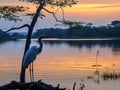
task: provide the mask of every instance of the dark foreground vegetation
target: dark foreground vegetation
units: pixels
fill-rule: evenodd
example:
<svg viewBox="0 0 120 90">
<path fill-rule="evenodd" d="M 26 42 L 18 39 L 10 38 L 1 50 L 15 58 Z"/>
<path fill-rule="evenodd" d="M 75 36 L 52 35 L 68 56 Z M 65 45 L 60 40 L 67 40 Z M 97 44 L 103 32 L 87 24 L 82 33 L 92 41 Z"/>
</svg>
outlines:
<svg viewBox="0 0 120 90">
<path fill-rule="evenodd" d="M 64 88 L 60 88 L 60 84 L 59 84 L 55 87 L 49 84 L 47 84 L 43 82 L 40 80 L 35 82 L 21 83 L 16 81 L 12 81 L 8 84 L 1 86 L 0 85 L 0 90 L 69 90 L 71 89 Z M 79 90 L 84 90 L 82 89 L 86 87 L 85 86 L 83 82 L 82 84 L 83 80 L 82 79 L 82 82 L 80 84 Z M 76 90 L 76 82 L 74 82 L 72 90 Z"/>
<path fill-rule="evenodd" d="M 59 83 L 57 87 L 54 87 L 51 85 L 46 84 L 40 80 L 41 81 L 27 83 L 20 83 L 16 81 L 11 81 L 10 83 L 3 86 L 0 86 L 0 90 L 19 90 L 17 89 L 24 90 L 64 90 L 67 88 L 59 88 Z"/>
</svg>

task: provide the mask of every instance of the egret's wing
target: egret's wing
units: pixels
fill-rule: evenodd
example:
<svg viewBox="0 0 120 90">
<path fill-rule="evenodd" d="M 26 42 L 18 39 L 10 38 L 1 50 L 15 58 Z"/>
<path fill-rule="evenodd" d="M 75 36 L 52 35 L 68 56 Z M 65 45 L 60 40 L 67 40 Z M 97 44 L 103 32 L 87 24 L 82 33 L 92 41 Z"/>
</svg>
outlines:
<svg viewBox="0 0 120 90">
<path fill-rule="evenodd" d="M 34 46 L 30 48 L 26 53 L 24 57 L 23 67 L 26 68 L 28 68 L 29 64 L 33 62 L 36 58 L 38 50 L 39 49 L 35 46 Z"/>
</svg>

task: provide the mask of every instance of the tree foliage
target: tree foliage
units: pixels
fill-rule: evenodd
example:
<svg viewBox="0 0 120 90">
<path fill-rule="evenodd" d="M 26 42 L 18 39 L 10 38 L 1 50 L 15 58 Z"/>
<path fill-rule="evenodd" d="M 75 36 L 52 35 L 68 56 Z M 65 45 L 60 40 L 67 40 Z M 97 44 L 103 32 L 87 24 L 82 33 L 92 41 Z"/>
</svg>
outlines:
<svg viewBox="0 0 120 90">
<path fill-rule="evenodd" d="M 67 20 L 66 20 L 62 23 L 66 26 L 69 26 L 69 28 L 72 28 L 84 26 L 82 25 L 86 23 L 73 21 Z"/>
<path fill-rule="evenodd" d="M 64 6 L 69 5 L 70 6 L 74 4 L 77 4 L 78 0 L 21 0 L 19 1 L 24 1 L 33 3 L 38 4 L 42 4 L 40 3 L 45 1 L 45 5 L 48 4 L 56 6 Z"/>
<path fill-rule="evenodd" d="M 115 20 L 111 22 L 111 25 L 115 27 L 120 27 L 120 21 L 119 20 Z"/>
<path fill-rule="evenodd" d="M 21 20 L 19 17 L 18 13 L 23 12 L 28 9 L 28 8 L 21 6 L 1 6 L 0 9 L 0 19 L 3 18 L 6 20 L 10 20 L 11 22 L 11 20 L 16 21 Z"/>
</svg>

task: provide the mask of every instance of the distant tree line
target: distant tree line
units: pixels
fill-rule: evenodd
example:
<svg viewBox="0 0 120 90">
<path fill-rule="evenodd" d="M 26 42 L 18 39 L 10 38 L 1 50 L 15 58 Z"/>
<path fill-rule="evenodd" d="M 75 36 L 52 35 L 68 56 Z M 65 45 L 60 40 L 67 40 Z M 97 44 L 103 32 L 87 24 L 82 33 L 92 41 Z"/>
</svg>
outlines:
<svg viewBox="0 0 120 90">
<path fill-rule="evenodd" d="M 33 34 L 33 38 L 36 38 L 40 36 L 41 35 L 45 35 L 49 37 L 60 38 L 66 38 L 67 36 L 67 29 L 53 28 L 47 28 L 49 29 L 45 28 L 47 29 L 39 29 Z"/>
<path fill-rule="evenodd" d="M 70 26 L 69 27 L 68 29 L 51 28 L 47 29 L 39 29 L 34 33 L 33 38 L 37 38 L 40 35 L 46 35 L 50 37 L 61 38 L 107 38 L 116 37 L 120 37 L 120 21 L 118 20 L 114 20 L 116 21 L 112 21 L 111 24 L 106 25 L 108 26 L 102 26 L 96 27 L 92 25 L 94 24 L 90 23 L 88 23 L 86 24 L 81 22 L 77 22 L 67 21 L 63 24 Z"/>
<path fill-rule="evenodd" d="M 26 38 L 26 34 L 24 34 L 17 32 L 9 33 L 5 33 L 0 31 L 0 41 L 1 41 L 14 40 Z"/>
<path fill-rule="evenodd" d="M 39 29 L 37 30 L 36 31 L 32 36 L 32 38 L 36 38 L 41 35 L 45 35 L 50 37 L 59 38 L 105 38 L 120 37 L 120 21 L 118 20 L 114 20 L 116 21 L 112 21 L 111 24 L 106 25 L 108 26 L 102 26 L 96 27 L 92 25 L 94 24 L 90 23 L 86 23 L 88 24 L 81 22 L 75 22 L 71 21 L 67 21 L 63 24 L 69 26 L 69 28 L 68 29 L 52 28 Z M 26 38 L 26 34 L 24 33 L 15 32 L 9 33 L 4 33 L 0 31 L 0 41 L 7 40 L 11 40 L 22 39 Z"/>
<path fill-rule="evenodd" d="M 0 31 L 0 41 L 5 40 L 8 38 L 9 38 L 9 34 L 4 33 Z"/>
</svg>

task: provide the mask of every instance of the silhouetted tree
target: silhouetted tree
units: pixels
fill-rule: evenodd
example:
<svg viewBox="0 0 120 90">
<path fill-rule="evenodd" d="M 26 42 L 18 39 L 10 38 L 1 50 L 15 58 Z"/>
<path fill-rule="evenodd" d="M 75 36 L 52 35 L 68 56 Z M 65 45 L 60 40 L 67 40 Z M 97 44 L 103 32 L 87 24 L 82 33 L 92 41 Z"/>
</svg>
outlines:
<svg viewBox="0 0 120 90">
<path fill-rule="evenodd" d="M 118 20 L 114 20 L 116 21 L 112 21 L 111 24 L 112 26 L 116 27 L 120 27 L 120 21 Z"/>
<path fill-rule="evenodd" d="M 33 17 L 32 21 L 30 25 L 28 25 L 28 30 L 29 28 L 26 42 L 24 54 L 25 55 L 26 52 L 29 48 L 31 42 L 31 38 L 33 30 L 39 16 L 42 9 L 48 12 L 48 13 L 52 13 L 54 17 L 56 20 L 56 21 L 63 22 L 59 20 L 55 17 L 55 13 L 52 12 L 46 9 L 45 6 L 49 4 L 49 5 L 56 6 L 60 7 L 60 8 L 67 5 L 70 6 L 73 4 L 76 4 L 77 2 L 77 0 L 19 0 L 21 1 L 25 1 L 33 3 L 39 4 L 39 5 L 34 16 Z M 23 68 L 23 64 L 21 67 L 21 71 L 20 82 L 25 82 L 25 69 Z M 22 57 L 24 58 L 24 56 Z"/>
<path fill-rule="evenodd" d="M 19 13 L 20 13 L 25 11 L 29 8 L 21 6 L 0 6 L 0 19 L 3 18 L 6 20 L 12 21 L 16 21 L 15 22 L 22 19 L 19 18 L 18 12 Z"/>
<path fill-rule="evenodd" d="M 30 25 L 26 24 L 22 26 L 17 28 L 13 28 L 7 31 L 6 32 L 16 29 L 20 29 L 26 27 L 28 28 L 28 32 L 26 41 L 24 53 L 22 61 L 21 69 L 20 78 L 20 82 L 24 83 L 25 81 L 25 74 L 26 70 L 27 69 L 23 68 L 23 62 L 24 56 L 26 52 L 29 48 L 31 42 L 31 38 L 35 24 L 36 24 L 38 18 L 41 14 L 41 10 L 43 10 L 49 13 L 51 13 L 56 20 L 57 21 L 63 23 L 64 21 L 64 20 L 62 21 L 57 19 L 57 16 L 56 18 L 55 13 L 50 11 L 45 8 L 46 4 L 47 5 L 57 6 L 58 8 L 56 11 L 57 13 L 58 9 L 61 9 L 63 11 L 62 7 L 69 6 L 70 6 L 77 3 L 79 0 L 18 0 L 20 1 L 24 1 L 33 3 L 38 4 L 38 8 L 37 6 L 36 11 L 34 14 L 30 14 L 34 16 L 33 17 Z M 14 13 L 15 13 L 13 9 L 13 11 L 14 12 L 9 13 L 6 15 L 0 14 L 4 16 L 2 17 L 6 16 L 5 17 L 9 16 L 10 18 L 9 17 L 10 21 L 12 16 L 13 18 L 11 19 L 14 19 L 14 15 L 16 14 L 11 14 Z M 19 19 L 17 18 L 19 17 L 15 16 L 16 17 L 15 20 Z M 64 12 L 62 12 L 63 14 L 64 16 Z M 10 9 L 11 11 L 12 11 L 12 9 Z M 7 13 L 7 10 L 6 11 Z"/>
</svg>

